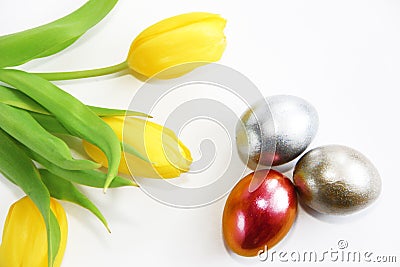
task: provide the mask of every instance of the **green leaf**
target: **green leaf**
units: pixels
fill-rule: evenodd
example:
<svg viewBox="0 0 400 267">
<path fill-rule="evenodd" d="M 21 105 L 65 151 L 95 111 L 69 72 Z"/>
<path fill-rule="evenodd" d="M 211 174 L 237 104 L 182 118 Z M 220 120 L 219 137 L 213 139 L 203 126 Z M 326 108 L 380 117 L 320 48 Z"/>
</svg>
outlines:
<svg viewBox="0 0 400 267">
<path fill-rule="evenodd" d="M 121 142 L 123 150 L 123 152 L 125 152 L 129 154 L 131 154 L 141 159 L 146 162 L 151 163 L 152 163 L 147 157 L 143 155 L 134 147 L 124 142 Z"/>
<path fill-rule="evenodd" d="M 87 160 L 73 159 L 69 148 L 65 142 L 50 133 L 43 128 L 27 111 L 16 108 L 0 103 L 0 127 L 14 138 L 36 152 L 55 164 L 67 169 L 88 169 L 99 168 L 100 164 Z"/>
<path fill-rule="evenodd" d="M 72 13 L 64 17 L 50 23 L 34 28 L 20 32 L 3 36 L 0 37 L 0 68 L 20 65 L 34 59 L 52 55 L 64 49 L 74 43 L 78 38 L 104 18 L 112 9 L 118 0 L 89 0 L 87 3 Z"/>
<path fill-rule="evenodd" d="M 102 117 L 124 116 L 132 116 L 145 117 L 152 118 L 152 116 L 148 115 L 148 114 L 136 111 L 128 110 L 112 109 L 100 107 L 90 106 L 88 106 L 89 108 L 99 116 Z"/>
<path fill-rule="evenodd" d="M 106 174 L 100 171 L 94 170 L 68 170 L 61 168 L 42 157 L 36 153 L 30 150 L 22 145 L 20 146 L 25 152 L 29 157 L 40 164 L 52 173 L 68 181 L 79 184 L 91 187 L 98 188 L 102 188 L 106 180 Z M 129 186 L 138 186 L 135 182 L 129 179 L 117 175 L 110 185 L 110 188 L 115 188 Z"/>
<path fill-rule="evenodd" d="M 15 89 L 8 87 L 0 85 L 0 103 L 2 103 L 22 109 L 40 114 L 51 115 L 44 107 L 23 93 Z M 147 114 L 140 112 L 128 110 L 114 109 L 92 106 L 87 106 L 100 117 L 123 116 L 132 116 L 147 117 L 151 118 L 151 116 Z"/>
<path fill-rule="evenodd" d="M 48 266 L 53 266 L 53 263 L 58 251 L 61 237 L 60 229 L 58 223 L 50 209 L 50 195 L 46 187 L 40 177 L 38 170 L 28 156 L 20 148 L 11 137 L 0 128 L 0 138 L 1 142 L 0 151 L 0 172 L 9 180 L 20 187 L 31 199 L 35 204 L 37 206 L 43 217 L 46 225 L 48 245 Z"/>
<path fill-rule="evenodd" d="M 88 210 L 94 214 L 104 225 L 109 232 L 110 232 L 107 221 L 98 208 L 82 193 L 70 182 L 60 177 L 55 175 L 47 170 L 43 169 L 39 169 L 42 180 L 47 187 L 49 191 L 51 196 L 57 199 L 71 202 L 76 204 Z"/>
<path fill-rule="evenodd" d="M 62 134 L 71 135 L 69 131 L 54 117 L 52 116 L 42 114 L 31 112 L 30 115 L 45 129 L 49 132 L 55 134 Z"/>
<path fill-rule="evenodd" d="M 8 105 L 38 113 L 45 114 L 49 114 L 49 112 L 39 104 L 26 95 L 14 89 L 0 85 L 0 102 Z"/>
<path fill-rule="evenodd" d="M 49 262 L 48 266 L 53 266 L 53 264 L 58 253 L 60 245 L 61 239 L 61 232 L 59 224 L 57 218 L 53 212 L 54 211 L 50 210 L 50 222 L 48 227 L 46 223 L 46 228 L 50 229 L 50 231 L 47 231 L 48 239 L 48 247 L 50 247 L 48 254 L 51 255 L 51 262 L 50 259 L 50 255 L 49 257 L 48 264 Z"/>
<path fill-rule="evenodd" d="M 35 113 L 31 113 L 32 117 L 44 128 L 48 131 L 52 133 L 59 134 L 71 135 L 71 134 L 62 124 L 57 121 L 55 117 L 47 115 L 39 114 Z M 143 155 L 134 147 L 126 143 L 122 142 L 121 141 L 121 145 L 122 147 L 124 152 L 131 154 L 149 163 L 151 163 L 151 162 L 147 157 Z"/>
<path fill-rule="evenodd" d="M 0 69 L 0 80 L 17 89 L 30 97 L 41 105 L 54 115 L 54 116 L 72 135 L 88 141 L 101 149 L 107 157 L 109 165 L 107 178 L 104 187 L 104 192 L 108 187 L 117 174 L 121 158 L 121 149 L 120 142 L 111 127 L 84 104 L 74 97 L 48 81 L 40 77 L 23 71 L 8 69 Z"/>
</svg>

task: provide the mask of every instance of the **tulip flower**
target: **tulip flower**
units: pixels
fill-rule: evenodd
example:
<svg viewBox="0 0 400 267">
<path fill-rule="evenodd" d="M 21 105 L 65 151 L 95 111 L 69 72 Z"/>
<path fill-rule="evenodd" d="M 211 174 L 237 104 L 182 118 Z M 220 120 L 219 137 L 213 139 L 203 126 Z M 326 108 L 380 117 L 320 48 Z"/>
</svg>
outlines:
<svg viewBox="0 0 400 267">
<path fill-rule="evenodd" d="M 180 67 L 180 65 L 187 63 L 208 63 L 218 61 L 221 57 L 226 45 L 226 39 L 223 32 L 226 22 L 227 21 L 218 15 L 207 13 L 195 12 L 180 15 L 163 20 L 149 27 L 139 34 L 133 42 L 130 49 L 127 61 L 130 68 L 144 76 L 151 77 L 171 67 L 178 66 L 178 68 L 172 69 L 172 73 L 162 74 L 156 77 L 166 78 L 179 76 L 193 69 L 198 64 L 190 64 Z"/>
<path fill-rule="evenodd" d="M 128 145 L 134 148 L 142 155 L 148 159 L 147 161 L 125 151 L 122 153 L 122 157 L 119 168 L 120 173 L 141 177 L 156 178 L 171 178 L 180 176 L 180 174 L 188 171 L 192 160 L 190 152 L 186 146 L 179 140 L 173 131 L 158 124 L 142 119 L 130 117 L 107 117 L 103 119 L 114 131 L 119 139 Z M 95 161 L 106 167 L 108 166 L 107 159 L 103 152 L 95 146 L 85 141 L 84 142 L 84 148 L 88 155 Z"/>
<path fill-rule="evenodd" d="M 47 236 L 45 223 L 41 214 L 33 202 L 29 197 L 23 197 L 11 206 L 6 220 L 3 232 L 2 243 L 0 247 L 0 267 L 47 267 L 48 263 Z M 66 246 L 68 228 L 66 214 L 61 204 L 52 198 L 50 203 L 50 207 L 57 219 L 61 230 L 61 237 L 59 250 L 54 262 L 54 267 L 60 267 Z"/>
<path fill-rule="evenodd" d="M 226 20 L 218 15 L 204 12 L 192 12 L 171 17 L 154 24 L 143 31 L 135 38 L 131 45 L 127 58 L 124 62 L 108 67 L 98 69 L 68 72 L 44 73 L 35 73 L 49 80 L 63 80 L 84 78 L 105 75 L 118 72 L 129 69 L 146 77 L 153 77 L 155 74 L 157 78 L 165 79 L 178 77 L 190 71 L 199 66 L 209 63 L 217 61 L 221 58 L 226 46 L 226 38 L 223 32 L 226 24 Z"/>
</svg>

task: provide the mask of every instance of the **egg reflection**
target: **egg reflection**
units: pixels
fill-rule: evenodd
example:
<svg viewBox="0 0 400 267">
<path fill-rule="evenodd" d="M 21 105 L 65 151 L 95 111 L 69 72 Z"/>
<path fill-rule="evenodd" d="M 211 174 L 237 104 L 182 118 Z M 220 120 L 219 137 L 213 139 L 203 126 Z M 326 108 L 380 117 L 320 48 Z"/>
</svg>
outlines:
<svg viewBox="0 0 400 267">
<path fill-rule="evenodd" d="M 271 170 L 259 170 L 257 175 L 263 178 L 262 182 L 255 190 L 249 191 L 249 187 L 252 179 L 256 176 L 254 172 L 243 178 L 232 190 L 226 202 L 223 215 L 223 233 L 227 246 L 236 253 L 243 256 L 256 256 L 259 250 L 267 246 L 270 248 L 279 242 L 287 233 L 290 229 L 295 219 L 297 212 L 297 197 L 294 186 L 290 180 L 281 173 Z"/>
</svg>

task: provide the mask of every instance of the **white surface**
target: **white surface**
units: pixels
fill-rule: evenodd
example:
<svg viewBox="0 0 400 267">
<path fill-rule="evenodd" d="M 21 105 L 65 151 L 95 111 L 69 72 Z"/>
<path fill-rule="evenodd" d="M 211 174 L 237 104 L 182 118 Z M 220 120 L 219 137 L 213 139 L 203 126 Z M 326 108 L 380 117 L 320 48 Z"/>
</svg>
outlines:
<svg viewBox="0 0 400 267">
<path fill-rule="evenodd" d="M 131 41 L 142 29 L 163 18 L 190 11 L 206 11 L 220 14 L 228 20 L 226 31 L 228 46 L 220 63 L 232 67 L 250 78 L 266 96 L 276 94 L 292 94 L 305 98 L 315 106 L 320 116 L 319 132 L 311 147 L 334 143 L 347 145 L 360 151 L 370 158 L 380 172 L 383 182 L 382 194 L 375 204 L 359 214 L 336 218 L 317 218 L 300 208 L 297 220 L 289 235 L 273 250 L 280 251 L 336 251 L 338 240 L 346 240 L 351 251 L 368 251 L 378 255 L 396 255 L 399 263 L 398 190 L 400 183 L 397 174 L 400 132 L 397 118 L 400 111 L 397 97 L 400 86 L 400 1 L 316 1 L 217 1 L 205 0 L 199 1 L 157 0 L 137 1 L 121 0 L 109 16 L 66 51 L 58 55 L 26 64 L 21 68 L 31 71 L 73 70 L 106 66 L 124 61 Z M 225 249 L 221 233 L 221 219 L 225 198 L 209 206 L 196 209 L 179 209 L 166 206 L 155 201 L 136 188 L 111 190 L 105 196 L 98 190 L 85 189 L 107 218 L 112 230 L 111 236 L 92 215 L 78 207 L 65 203 L 69 221 L 69 236 L 67 249 L 63 263 L 63 267 L 106 266 L 265 266 L 271 262 L 261 262 L 256 258 L 244 259 L 231 254 Z M 45 23 L 68 13 L 81 5 L 85 1 L 17 0 L 2 0 L 0 4 L 0 34 L 10 33 Z M 88 104 L 111 107 L 126 108 L 130 99 L 141 84 L 131 76 L 58 83 L 66 90 Z M 0 179 L 0 224 L 3 225 L 8 207 L 23 194 L 4 179 Z M 306 262 L 294 266 L 309 266 Z M 349 266 L 362 265 L 350 262 Z"/>
</svg>

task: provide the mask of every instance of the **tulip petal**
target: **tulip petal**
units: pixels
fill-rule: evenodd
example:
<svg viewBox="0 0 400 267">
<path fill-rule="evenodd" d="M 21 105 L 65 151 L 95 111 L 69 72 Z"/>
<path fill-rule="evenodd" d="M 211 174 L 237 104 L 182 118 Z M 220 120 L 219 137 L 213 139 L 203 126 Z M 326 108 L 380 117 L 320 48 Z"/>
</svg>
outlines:
<svg viewBox="0 0 400 267">
<path fill-rule="evenodd" d="M 226 46 L 226 39 L 223 31 L 226 24 L 226 20 L 217 15 L 208 13 L 189 13 L 173 17 L 159 22 L 151 26 L 142 32 L 133 42 L 130 49 L 127 60 L 129 67 L 140 74 L 151 77 L 157 74 L 157 78 L 165 79 L 177 77 L 186 73 L 200 66 L 220 59 Z"/>
<path fill-rule="evenodd" d="M 123 153 L 119 169 L 121 173 L 140 177 L 157 178 L 169 178 L 178 177 L 182 172 L 187 172 L 192 161 L 190 152 L 176 136 L 173 131 L 158 124 L 146 120 L 135 118 L 111 117 L 113 118 L 103 118 L 106 123 L 113 129 L 119 139 L 130 146 L 134 147 L 139 153 L 146 156 L 150 162 L 142 160 L 134 155 L 127 153 Z M 84 142 L 84 148 L 88 155 L 95 161 L 107 167 L 108 163 L 104 154 L 96 147 L 87 142 Z"/>
<path fill-rule="evenodd" d="M 183 14 L 164 19 L 150 26 L 140 33 L 135 39 L 132 44 L 133 47 L 137 47 L 142 43 L 160 34 L 166 33 L 186 25 L 190 25 L 196 23 L 212 18 L 220 18 L 220 15 L 204 12 L 193 12 L 189 13 Z"/>
<path fill-rule="evenodd" d="M 50 199 L 50 228 L 54 229 L 58 228 L 60 231 L 58 236 L 59 240 L 57 250 L 57 254 L 53 261 L 53 264 L 47 261 L 49 247 L 48 249 L 47 227 L 40 212 L 35 204 L 30 198 L 26 196 L 17 201 L 11 206 L 4 226 L 2 242 L 0 249 L 0 267 L 32 267 L 30 266 L 44 267 L 50 266 L 59 267 L 61 263 L 65 250 L 68 230 L 66 215 L 64 210 L 60 204 L 53 199 Z"/>
</svg>

